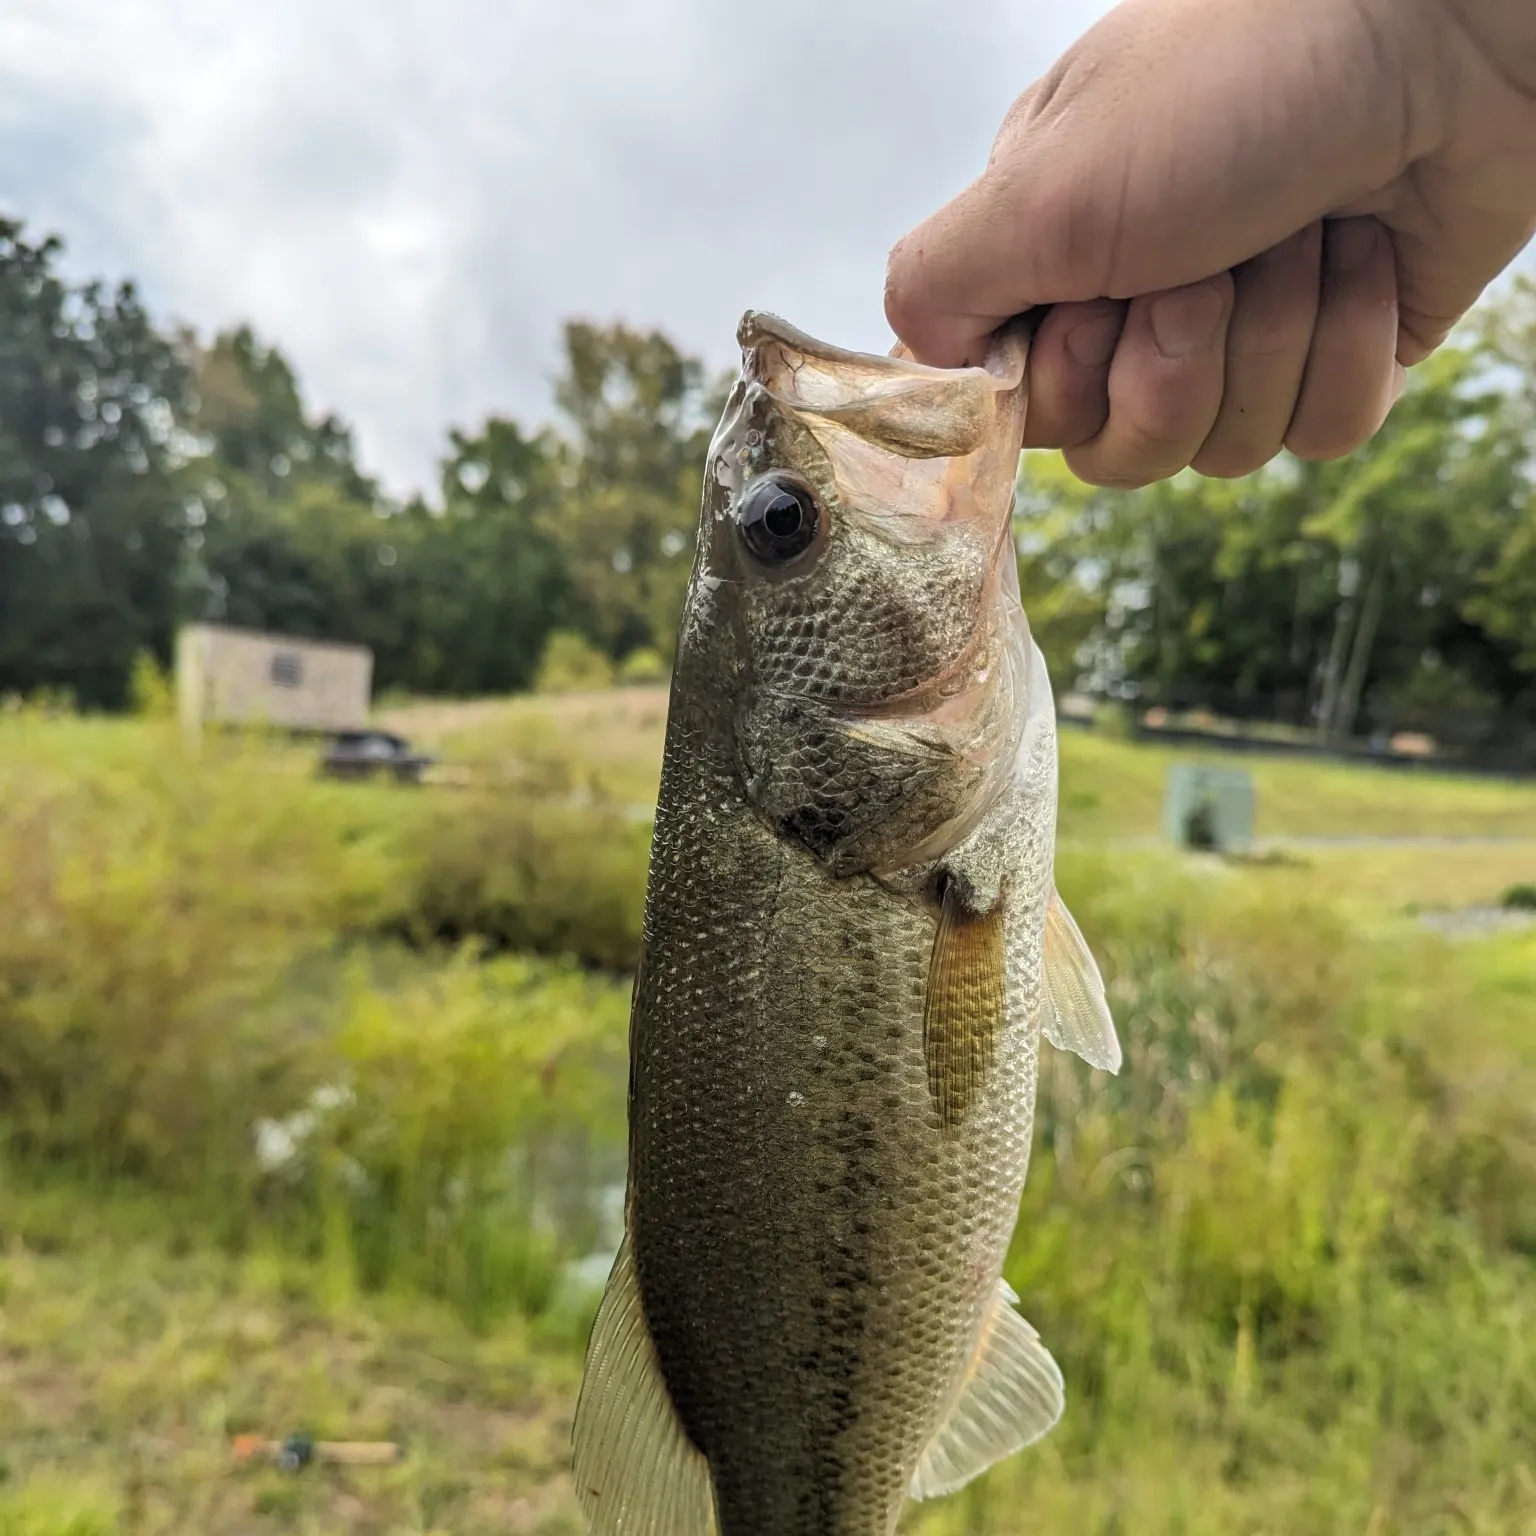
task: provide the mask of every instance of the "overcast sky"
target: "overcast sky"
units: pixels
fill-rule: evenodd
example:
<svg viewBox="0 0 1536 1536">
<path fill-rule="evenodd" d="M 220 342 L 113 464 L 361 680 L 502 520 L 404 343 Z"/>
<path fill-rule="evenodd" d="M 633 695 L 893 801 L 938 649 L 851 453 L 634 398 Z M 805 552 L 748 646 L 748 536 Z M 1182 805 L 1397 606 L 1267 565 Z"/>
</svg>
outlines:
<svg viewBox="0 0 1536 1536">
<path fill-rule="evenodd" d="M 733 326 L 745 307 L 766 307 L 838 343 L 882 350 L 890 343 L 880 304 L 885 255 L 892 240 L 978 173 L 1008 102 L 1108 6 L 1108 0 L 212 0 L 0 0 L 0 207 L 66 239 L 70 274 L 136 278 L 157 316 L 211 330 L 247 319 L 295 361 L 311 407 L 336 410 L 356 426 L 365 463 L 398 492 L 432 483 L 449 424 L 472 426 L 490 412 L 545 419 L 562 318 L 577 315 L 659 326 L 718 366 L 734 362 Z"/>
<path fill-rule="evenodd" d="M 546 418 L 562 318 L 576 314 L 658 326 L 720 366 L 734 361 L 734 324 L 745 307 L 766 307 L 843 344 L 889 346 L 880 303 L 884 256 L 892 240 L 979 171 L 1005 106 L 1108 4 L 1081 0 L 403 0 L 4 0 L 0 7 L 0 207 L 66 239 L 70 274 L 136 278 L 157 315 L 209 330 L 248 318 L 295 361 L 311 406 L 336 410 L 356 425 L 364 458 L 396 491 L 432 482 L 449 424 L 472 425 L 491 412 Z"/>
</svg>

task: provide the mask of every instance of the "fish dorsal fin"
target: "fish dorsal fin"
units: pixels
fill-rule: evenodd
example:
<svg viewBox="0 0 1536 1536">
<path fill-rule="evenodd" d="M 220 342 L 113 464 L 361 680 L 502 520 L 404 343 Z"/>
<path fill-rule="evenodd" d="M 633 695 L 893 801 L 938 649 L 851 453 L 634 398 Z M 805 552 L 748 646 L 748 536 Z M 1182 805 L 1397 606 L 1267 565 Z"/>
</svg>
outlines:
<svg viewBox="0 0 1536 1536">
<path fill-rule="evenodd" d="M 980 1092 L 993 1061 L 1004 1018 L 1006 953 L 1002 905 L 987 913 L 968 912 L 957 879 L 946 881 L 929 967 L 924 1006 L 924 1046 L 932 1101 L 945 1134 L 959 1128 Z"/>
<path fill-rule="evenodd" d="M 712 1490 L 708 1464 L 683 1431 L 664 1381 L 642 1309 L 629 1239 L 627 1234 L 616 1258 L 594 1323 L 575 1417 L 573 1475 L 576 1493 L 594 1536 L 708 1536 L 712 1525 Z"/>
<path fill-rule="evenodd" d="M 913 1476 L 909 1490 L 914 1499 L 926 1499 L 953 1492 L 1002 1459 L 1043 1437 L 1059 1419 L 1064 1405 L 1063 1382 L 1058 1366 L 1029 1323 L 1012 1307 L 1017 1297 L 1000 1279 L 991 1312 L 985 1324 L 957 1398 L 943 1424 L 929 1444 Z"/>
<path fill-rule="evenodd" d="M 1056 1048 L 1073 1052 L 1096 1068 L 1118 1074 L 1122 1061 L 1122 1052 L 1111 1017 L 1099 969 L 1081 933 L 1058 893 L 1053 890 L 1046 916 L 1044 946 L 1046 1001 L 1043 1031 L 1047 1040 Z"/>
</svg>

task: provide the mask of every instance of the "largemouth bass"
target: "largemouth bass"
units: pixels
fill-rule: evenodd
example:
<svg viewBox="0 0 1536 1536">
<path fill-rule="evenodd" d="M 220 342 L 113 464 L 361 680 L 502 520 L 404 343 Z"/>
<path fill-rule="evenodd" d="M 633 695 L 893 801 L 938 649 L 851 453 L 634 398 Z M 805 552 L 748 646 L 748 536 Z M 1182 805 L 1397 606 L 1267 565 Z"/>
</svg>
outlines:
<svg viewBox="0 0 1536 1536">
<path fill-rule="evenodd" d="M 1054 889 L 1057 753 L 1051 688 L 1020 603 L 1010 517 L 1026 404 L 1024 332 L 1000 333 L 984 366 L 951 371 L 824 346 L 771 316 L 748 313 L 738 332 L 744 361 L 709 451 L 694 567 L 681 624 L 631 1021 L 630 1160 L 625 1236 L 594 1325 L 574 1433 L 576 1494 L 601 1536 L 780 1536 L 889 1536 L 907 1499 L 946 1493 L 1047 1432 L 1062 1411 L 1062 1376 L 1001 1277 L 1028 1165 L 1040 1036 L 1115 1071 L 1121 1058 L 1096 965 Z"/>
</svg>

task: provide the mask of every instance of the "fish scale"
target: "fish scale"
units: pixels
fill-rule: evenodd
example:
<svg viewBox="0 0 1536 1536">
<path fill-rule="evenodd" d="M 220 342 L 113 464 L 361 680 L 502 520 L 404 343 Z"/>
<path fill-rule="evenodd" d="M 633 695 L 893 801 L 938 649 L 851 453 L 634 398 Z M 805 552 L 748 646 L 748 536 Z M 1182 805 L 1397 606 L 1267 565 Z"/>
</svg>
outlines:
<svg viewBox="0 0 1536 1536">
<path fill-rule="evenodd" d="M 988 368 L 945 372 L 828 349 L 777 321 L 751 316 L 743 323 L 744 369 L 710 451 L 696 559 L 674 673 L 631 1028 L 630 1164 L 625 1237 L 593 1331 L 574 1436 L 577 1497 L 601 1535 L 890 1536 L 908 1496 L 944 1493 L 1045 1432 L 1061 1410 L 1060 1374 L 1000 1279 L 1027 1169 L 1041 1031 L 1107 1067 L 1119 1062 L 1096 968 L 1053 892 L 1057 745 L 1048 679 L 1019 606 L 1007 524 L 1023 414 L 1023 339 L 1005 336 Z"/>
</svg>

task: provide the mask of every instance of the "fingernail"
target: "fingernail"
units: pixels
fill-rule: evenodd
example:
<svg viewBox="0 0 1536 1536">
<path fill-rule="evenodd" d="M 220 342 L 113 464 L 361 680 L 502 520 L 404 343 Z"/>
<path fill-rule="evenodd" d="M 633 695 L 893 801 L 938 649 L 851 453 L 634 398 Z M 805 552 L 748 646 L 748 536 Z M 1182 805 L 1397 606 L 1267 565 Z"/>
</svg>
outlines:
<svg viewBox="0 0 1536 1536">
<path fill-rule="evenodd" d="M 1361 217 L 1338 220 L 1327 225 L 1325 250 L 1327 263 L 1336 272 L 1349 273 L 1363 266 L 1375 253 L 1380 236 L 1378 223 L 1372 218 Z"/>
<path fill-rule="evenodd" d="M 1206 353 L 1213 347 L 1219 334 L 1226 306 L 1223 293 L 1212 283 L 1206 282 L 1170 291 L 1152 301 L 1150 317 L 1152 332 L 1158 352 L 1165 358 L 1180 360 Z"/>
<path fill-rule="evenodd" d="M 1105 365 L 1113 355 L 1123 324 L 1123 316 L 1111 313 L 1083 322 L 1068 332 L 1065 341 L 1066 350 L 1073 361 L 1084 368 L 1099 368 Z"/>
</svg>

